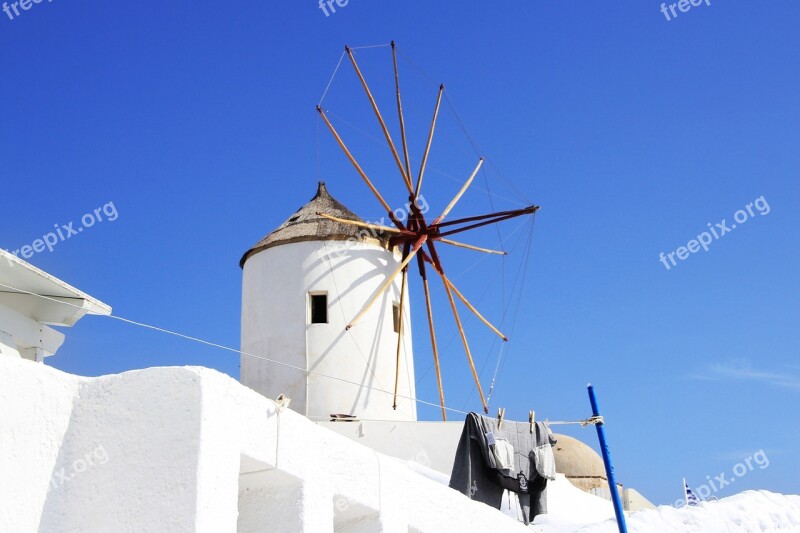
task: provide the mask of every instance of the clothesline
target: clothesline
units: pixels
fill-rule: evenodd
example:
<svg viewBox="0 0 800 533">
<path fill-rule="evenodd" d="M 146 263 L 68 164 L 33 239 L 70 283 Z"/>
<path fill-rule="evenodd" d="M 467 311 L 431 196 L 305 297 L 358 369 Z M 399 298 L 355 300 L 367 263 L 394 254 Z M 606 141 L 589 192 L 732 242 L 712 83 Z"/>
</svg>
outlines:
<svg viewBox="0 0 800 533">
<path fill-rule="evenodd" d="M 377 419 L 357 417 L 333 420 L 332 417 L 307 417 L 316 421 L 328 421 L 340 423 L 367 422 L 400 422 L 403 420 Z M 593 417 L 585 419 L 573 421 L 551 421 L 546 419 L 542 421 L 547 425 L 580 425 L 584 427 L 591 425 L 604 423 L 603 416 Z M 450 408 L 448 408 L 449 411 L 456 412 L 460 414 L 467 415 L 471 413 Z"/>
<path fill-rule="evenodd" d="M 575 421 L 551 421 L 545 420 L 544 422 L 549 425 L 575 425 L 579 424 L 583 427 L 586 427 L 587 425 L 604 424 L 603 416 L 594 416 L 589 418 L 581 420 Z"/>
</svg>

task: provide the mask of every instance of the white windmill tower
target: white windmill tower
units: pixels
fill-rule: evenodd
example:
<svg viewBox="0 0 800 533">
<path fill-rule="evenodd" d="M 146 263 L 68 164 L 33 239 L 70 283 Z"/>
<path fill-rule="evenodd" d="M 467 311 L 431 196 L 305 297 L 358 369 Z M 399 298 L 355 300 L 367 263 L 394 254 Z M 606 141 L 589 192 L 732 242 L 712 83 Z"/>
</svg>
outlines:
<svg viewBox="0 0 800 533">
<path fill-rule="evenodd" d="M 382 294 L 381 298 L 362 317 L 365 327 L 346 329 L 348 322 L 402 262 L 401 249 L 390 246 L 387 234 L 336 221 L 321 215 L 364 224 L 362 220 L 329 194 L 322 181 L 314 198 L 245 253 L 240 262 L 243 274 L 241 383 L 270 398 L 285 394 L 293 400 L 290 407 L 314 420 L 327 419 L 332 414 L 346 414 L 369 419 L 415 421 L 416 415 L 414 373 L 407 287 L 403 292 L 399 277 Z M 392 402 L 395 386 L 398 393 L 396 410 Z M 399 358 L 397 354 L 398 336 L 402 336 Z M 398 358 L 400 373 L 396 372 Z"/>
</svg>

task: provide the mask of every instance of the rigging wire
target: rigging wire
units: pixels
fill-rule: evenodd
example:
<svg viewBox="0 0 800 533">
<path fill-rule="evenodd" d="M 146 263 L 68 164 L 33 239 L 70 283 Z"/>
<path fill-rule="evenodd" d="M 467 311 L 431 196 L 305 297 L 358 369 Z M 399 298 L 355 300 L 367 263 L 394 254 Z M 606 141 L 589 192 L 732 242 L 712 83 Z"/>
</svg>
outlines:
<svg viewBox="0 0 800 533">
<path fill-rule="evenodd" d="M 452 101 L 448 93 L 448 90 L 445 90 L 445 99 L 463 132 L 477 153 L 480 152 L 479 148 L 467 129 L 461 116 Z M 490 162 L 490 164 L 495 170 L 499 179 L 500 179 L 514 191 L 518 195 L 526 201 L 530 205 L 534 204 L 514 183 L 504 178 L 502 174 L 496 166 Z"/>
<path fill-rule="evenodd" d="M 477 144 L 469 133 L 462 118 L 455 106 L 451 98 L 449 89 L 445 88 L 444 94 L 447 104 L 465 135 L 476 152 L 480 155 L 481 152 Z M 527 202 L 527 206 L 534 204 L 513 182 L 505 178 L 498 168 L 492 161 L 487 158 L 487 164 L 495 170 L 497 177 L 513 190 L 517 194 Z M 399 55 L 413 67 L 427 80 L 437 87 L 441 84 L 435 81 L 423 68 L 408 56 L 398 47 L 397 51 Z"/>
<path fill-rule="evenodd" d="M 514 332 L 522 299 L 521 295 L 524 289 L 525 282 L 527 277 L 528 267 L 534 232 L 536 216 L 534 214 L 532 219 L 525 257 L 525 264 L 522 270 L 522 279 L 520 287 L 520 296 L 517 300 L 517 303 L 513 315 L 514 317 L 510 334 L 510 337 Z M 498 358 L 498 365 L 492 380 L 492 388 L 499 374 L 504 369 L 506 359 L 501 362 L 501 358 Z"/>
<path fill-rule="evenodd" d="M 363 136 L 382 146 L 386 144 L 385 140 L 365 131 L 356 125 L 348 121 L 330 109 L 326 109 L 326 113 L 329 118 L 333 118 L 352 129 Z M 461 185 L 464 183 L 464 178 L 460 179 L 429 164 L 425 169 L 433 171 Z M 494 198 L 501 199 L 522 207 L 528 207 L 532 202 L 526 203 L 516 199 L 501 195 L 493 193 Z M 493 194 L 487 189 L 485 189 L 474 183 L 470 188 L 471 191 L 478 191 L 487 195 Z M 412 156 L 411 160 L 413 164 L 418 165 L 421 161 Z M 493 164 L 492 168 L 497 168 Z"/>
<path fill-rule="evenodd" d="M 585 419 L 570 421 L 552 421 L 547 419 L 540 421 L 547 425 L 580 425 L 584 427 L 591 425 L 600 423 L 604 421 L 602 416 L 593 416 Z M 379 422 L 398 423 L 399 420 L 365 418 L 357 417 L 352 419 L 346 419 L 338 420 L 335 422 L 346 424 L 346 423 L 363 422 Z M 308 417 L 310 420 L 319 422 L 324 421 L 329 421 L 334 422 L 328 417 L 320 417 Z M 465 415 L 471 414 L 470 412 L 458 410 L 459 409 L 449 409 L 450 411 Z"/>
<path fill-rule="evenodd" d="M 108 315 L 97 315 L 117 320 L 121 322 L 175 336 L 184 339 L 220 349 L 263 360 L 306 373 L 323 377 L 365 388 L 390 395 L 394 393 L 342 378 L 321 373 L 262 356 L 246 352 L 220 344 L 195 337 L 126 318 L 112 314 Z M 51 301 L 56 303 L 73 307 L 82 311 L 87 311 L 84 307 L 64 301 L 58 297 L 47 296 L 0 283 L 1 286 L 17 294 L 25 294 Z M 546 421 L 547 424 L 554 425 L 580 424 L 584 426 L 603 422 L 601 417 L 594 416 L 587 419 L 576 421 Z M 452 408 L 431 402 L 398 394 L 399 397 L 437 408 L 443 408 L 448 411 L 464 415 L 470 414 L 461 410 Z M 364 419 L 358 419 L 365 421 L 388 421 L 390 420 Z"/>
<path fill-rule="evenodd" d="M 472 146 L 477 155 L 481 156 L 481 151 L 473 138 L 469 133 L 465 126 L 460 114 L 459 114 L 452 101 L 449 95 L 449 91 L 445 88 L 444 94 L 446 102 L 450 108 L 459 126 L 462 130 L 464 134 Z"/>
<path fill-rule="evenodd" d="M 501 259 L 502 264 L 501 273 L 501 302 L 506 302 L 506 283 L 507 255 L 503 255 Z M 492 212 L 496 211 L 493 199 L 491 192 L 485 167 L 482 167 L 482 173 L 486 187 L 489 192 L 489 200 Z M 481 368 L 479 375 L 482 375 L 489 358 L 498 340 L 494 338 L 492 344 Z M 507 314 L 506 306 L 504 306 L 500 324 L 501 329 L 505 329 Z M 499 224 L 494 224 L 500 244 L 501 251 L 505 251 L 502 240 Z M 490 385 L 487 398 L 487 405 L 489 404 L 494 387 L 494 378 Z M 498 359 L 502 358 L 503 352 L 507 343 L 501 343 Z M 475 388 L 468 397 L 466 401 L 470 401 Z"/>
<path fill-rule="evenodd" d="M 391 43 L 387 44 L 383 44 L 369 45 L 354 47 L 349 47 L 352 51 L 369 49 L 380 48 L 390 47 Z"/>
<path fill-rule="evenodd" d="M 522 256 L 524 259 L 518 270 L 511 288 L 511 294 L 518 294 L 517 301 L 521 301 L 524 287 L 524 281 L 517 290 L 517 284 L 520 279 L 520 275 L 526 271 L 528 259 L 530 255 L 532 228 L 533 223 L 525 221 L 518 229 L 524 226 L 529 226 L 530 230 L 526 239 L 524 251 Z M 498 357 L 498 365 L 505 351 L 510 351 L 511 347 L 510 343 L 513 338 L 517 318 L 517 314 L 514 314 L 511 329 L 508 334 L 509 342 L 502 342 Z M 496 384 L 497 368 L 492 379 L 487 397 L 487 404 L 489 403 Z M 512 303 L 512 299 L 510 296 L 507 302 L 504 298 L 503 315 L 504 322 Z M 482 375 L 490 355 L 493 350 L 496 343 L 493 342 L 492 346 L 489 351 L 485 359 L 481 369 L 480 375 Z M 476 390 L 477 389 L 473 386 L 464 404 L 465 405 L 470 401 Z M 515 247 L 520 245 L 521 238 L 515 245 Z M 505 349 L 508 344 L 508 350 Z"/>
<path fill-rule="evenodd" d="M 411 66 L 415 68 L 422 77 L 426 78 L 430 83 L 438 88 L 442 84 L 436 81 L 419 65 L 403 52 L 401 48 L 398 47 L 396 48 L 398 55 L 408 62 Z"/>
<path fill-rule="evenodd" d="M 97 315 L 139 327 L 178 337 L 187 340 L 223 350 L 258 359 L 309 374 L 327 378 L 393 396 L 393 392 L 370 386 L 343 378 L 322 373 L 293 365 L 267 357 L 247 352 L 192 336 L 112 314 L 107 315 Z M 83 307 L 60 300 L 59 297 L 50 297 L 1 283 L 0 286 L 8 289 L 18 294 L 26 294 L 85 311 Z M 399 394 L 398 397 L 430 406 L 464 414 L 462 411 L 435 403 Z"/>
<path fill-rule="evenodd" d="M 336 67 L 319 101 L 318 105 L 321 106 L 337 74 L 346 53 L 347 52 L 343 51 L 340 57 Z"/>
</svg>

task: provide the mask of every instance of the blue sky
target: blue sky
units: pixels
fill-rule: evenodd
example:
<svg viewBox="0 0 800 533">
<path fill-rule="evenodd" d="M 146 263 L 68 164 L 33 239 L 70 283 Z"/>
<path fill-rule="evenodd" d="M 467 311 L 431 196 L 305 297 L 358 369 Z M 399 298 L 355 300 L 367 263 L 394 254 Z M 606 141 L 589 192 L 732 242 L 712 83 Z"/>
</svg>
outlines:
<svg viewBox="0 0 800 533">
<path fill-rule="evenodd" d="M 241 253 L 312 197 L 317 179 L 325 179 L 333 195 L 367 219 L 379 219 L 381 210 L 317 120 L 315 109 L 346 44 L 357 46 L 399 42 L 411 151 L 420 154 L 438 83 L 442 82 L 488 167 L 454 212 L 464 215 L 534 203 L 543 207 L 536 220 L 529 262 L 524 257 L 530 222 L 476 233 L 472 242 L 494 246 L 503 238 L 511 254 L 505 261 L 450 249 L 445 261 L 461 289 L 511 334 L 490 404 L 507 408 L 508 418 L 526 419 L 529 408 L 555 421 L 588 417 L 587 381 L 597 388 L 620 481 L 662 504 L 680 498 L 681 477 L 698 486 L 762 449 L 771 460 L 715 494 L 719 497 L 754 487 L 795 494 L 800 470 L 799 430 L 791 424 L 800 400 L 798 277 L 800 75 L 798 69 L 800 5 L 789 2 L 710 2 L 667 21 L 656 1 L 574 2 L 371 2 L 355 0 L 326 17 L 315 2 L 54 2 L 37 4 L 12 19 L 0 11 L 0 175 L 5 201 L 0 217 L 0 246 L 13 251 L 111 201 L 118 215 L 31 257 L 29 261 L 110 304 L 116 314 L 235 347 L 239 344 Z M 72 373 L 98 375 L 157 365 L 206 365 L 238 377 L 238 356 L 108 319 L 88 317 L 68 333 L 66 345 L 47 363 Z M 394 206 L 403 204 L 402 185 L 352 70 L 343 63 L 323 103 Z M 449 106 L 444 105 L 424 192 L 433 212 L 441 209 L 474 167 L 478 156 Z M 436 293 L 448 404 L 460 410 L 480 408 L 439 287 Z M 419 398 L 437 400 L 420 300 L 421 286 L 411 285 Z M 394 128 L 389 49 L 369 48 L 356 54 Z M 485 389 L 492 379 L 499 351 L 490 334 L 472 319 L 467 323 Z M 747 219 L 697 253 L 677 250 L 724 219 L 728 228 L 741 208 Z M 560 428 L 597 447 L 592 429 Z M 675 266 L 659 263 L 659 253 L 677 252 Z M 437 419 L 437 409 L 421 408 L 423 418 Z M 524 289 L 512 282 L 524 271 Z"/>
</svg>

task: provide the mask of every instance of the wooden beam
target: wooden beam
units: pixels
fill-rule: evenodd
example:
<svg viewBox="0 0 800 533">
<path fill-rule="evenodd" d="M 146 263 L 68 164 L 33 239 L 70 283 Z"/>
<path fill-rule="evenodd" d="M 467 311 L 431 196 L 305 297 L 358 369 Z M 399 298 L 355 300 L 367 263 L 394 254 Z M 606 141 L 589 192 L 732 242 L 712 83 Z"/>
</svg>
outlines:
<svg viewBox="0 0 800 533">
<path fill-rule="evenodd" d="M 435 226 L 443 220 L 455 206 L 471 184 L 482 165 L 484 161 L 484 157 L 481 157 L 476 167 L 468 179 L 457 194 L 451 201 L 439 217 L 435 219 L 431 226 Z"/>
<path fill-rule="evenodd" d="M 431 239 L 427 243 L 430 253 L 430 262 L 436 271 L 443 274 L 443 269 L 441 263 L 435 244 L 435 240 Z"/>
<path fill-rule="evenodd" d="M 337 217 L 321 212 L 316 212 L 317 215 L 324 218 L 340 223 L 353 225 L 379 231 L 396 234 L 410 235 L 413 236 L 417 234 L 406 230 L 401 230 L 387 226 L 379 225 Z"/>
<path fill-rule="evenodd" d="M 442 415 L 442 420 L 447 422 L 447 415 L 445 407 L 445 402 L 440 364 L 434 325 L 429 286 L 426 272 L 424 252 L 417 257 L 420 274 L 422 278 L 425 297 L 428 322 L 436 374 Z"/>
<path fill-rule="evenodd" d="M 370 189 L 387 212 L 390 218 L 399 229 L 404 230 L 405 228 L 401 222 L 396 218 L 391 208 L 380 193 L 376 188 L 363 170 L 347 147 L 321 107 L 317 105 L 317 110 L 321 116 L 343 151 L 364 181 Z"/>
<path fill-rule="evenodd" d="M 400 87 L 399 74 L 396 51 L 396 44 L 392 40 L 391 45 L 395 78 L 396 94 L 399 122 L 401 133 L 402 146 L 404 155 L 406 174 L 409 178 L 409 184 L 411 175 L 410 166 L 410 159 L 407 141 L 404 117 L 402 106 Z"/>
<path fill-rule="evenodd" d="M 398 323 L 397 327 L 398 333 L 396 356 L 396 372 L 394 388 L 393 409 L 397 410 L 397 401 L 399 382 L 400 364 L 401 360 L 400 356 L 401 352 L 403 336 L 403 322 L 404 300 L 406 291 L 408 267 L 405 267 L 402 272 L 401 293 L 397 319 Z M 406 245 L 403 253 L 408 253 L 408 245 Z"/>
<path fill-rule="evenodd" d="M 460 218 L 438 223 L 435 225 L 439 228 L 471 222 L 502 217 L 509 215 L 519 216 L 527 214 L 532 214 L 536 212 L 540 209 L 540 206 L 532 205 L 521 209 L 510 210 L 490 213 L 488 214 Z"/>
<path fill-rule="evenodd" d="M 463 295 L 447 277 L 442 274 L 443 281 L 450 287 L 467 307 L 488 327 L 504 341 L 508 341 L 508 338 L 502 333 L 483 316 Z"/>
<path fill-rule="evenodd" d="M 439 112 L 441 102 L 444 89 L 444 85 L 442 84 L 439 89 L 436 105 L 424 154 L 422 160 L 421 166 L 414 192 L 414 199 L 416 200 L 419 196 L 421 189 L 424 174 L 431 147 Z"/>
<path fill-rule="evenodd" d="M 464 243 L 453 241 L 449 239 L 444 239 L 440 238 L 435 240 L 437 240 L 443 243 L 458 247 L 469 249 L 486 253 L 500 255 L 508 255 L 508 252 L 489 249 L 475 246 Z"/>
<path fill-rule="evenodd" d="M 368 303 L 366 304 L 354 319 L 346 326 L 346 330 L 348 330 L 354 326 L 374 304 L 377 300 L 394 280 L 399 273 L 404 269 L 413 258 L 427 239 L 427 235 L 422 235 L 415 243 L 411 251 L 396 269 L 385 281 L 379 288 Z"/>
<path fill-rule="evenodd" d="M 460 233 L 483 226 L 494 224 L 507 220 L 515 218 L 527 213 L 517 213 L 503 216 L 477 223 L 467 226 L 439 233 L 436 237 L 441 238 Z"/>
<path fill-rule="evenodd" d="M 488 408 L 471 353 L 464 329 L 460 319 L 450 286 L 446 281 L 446 279 L 442 275 L 446 291 L 457 326 L 466 354 L 472 373 L 482 404 L 485 413 L 488 413 Z"/>
<path fill-rule="evenodd" d="M 396 148 L 383 118 L 375 100 L 350 48 L 346 46 L 346 51 L 366 93 L 369 99 L 375 114 L 381 126 L 382 130 L 406 185 L 410 194 L 413 193 L 412 185 L 409 177 L 406 173 Z"/>
</svg>

